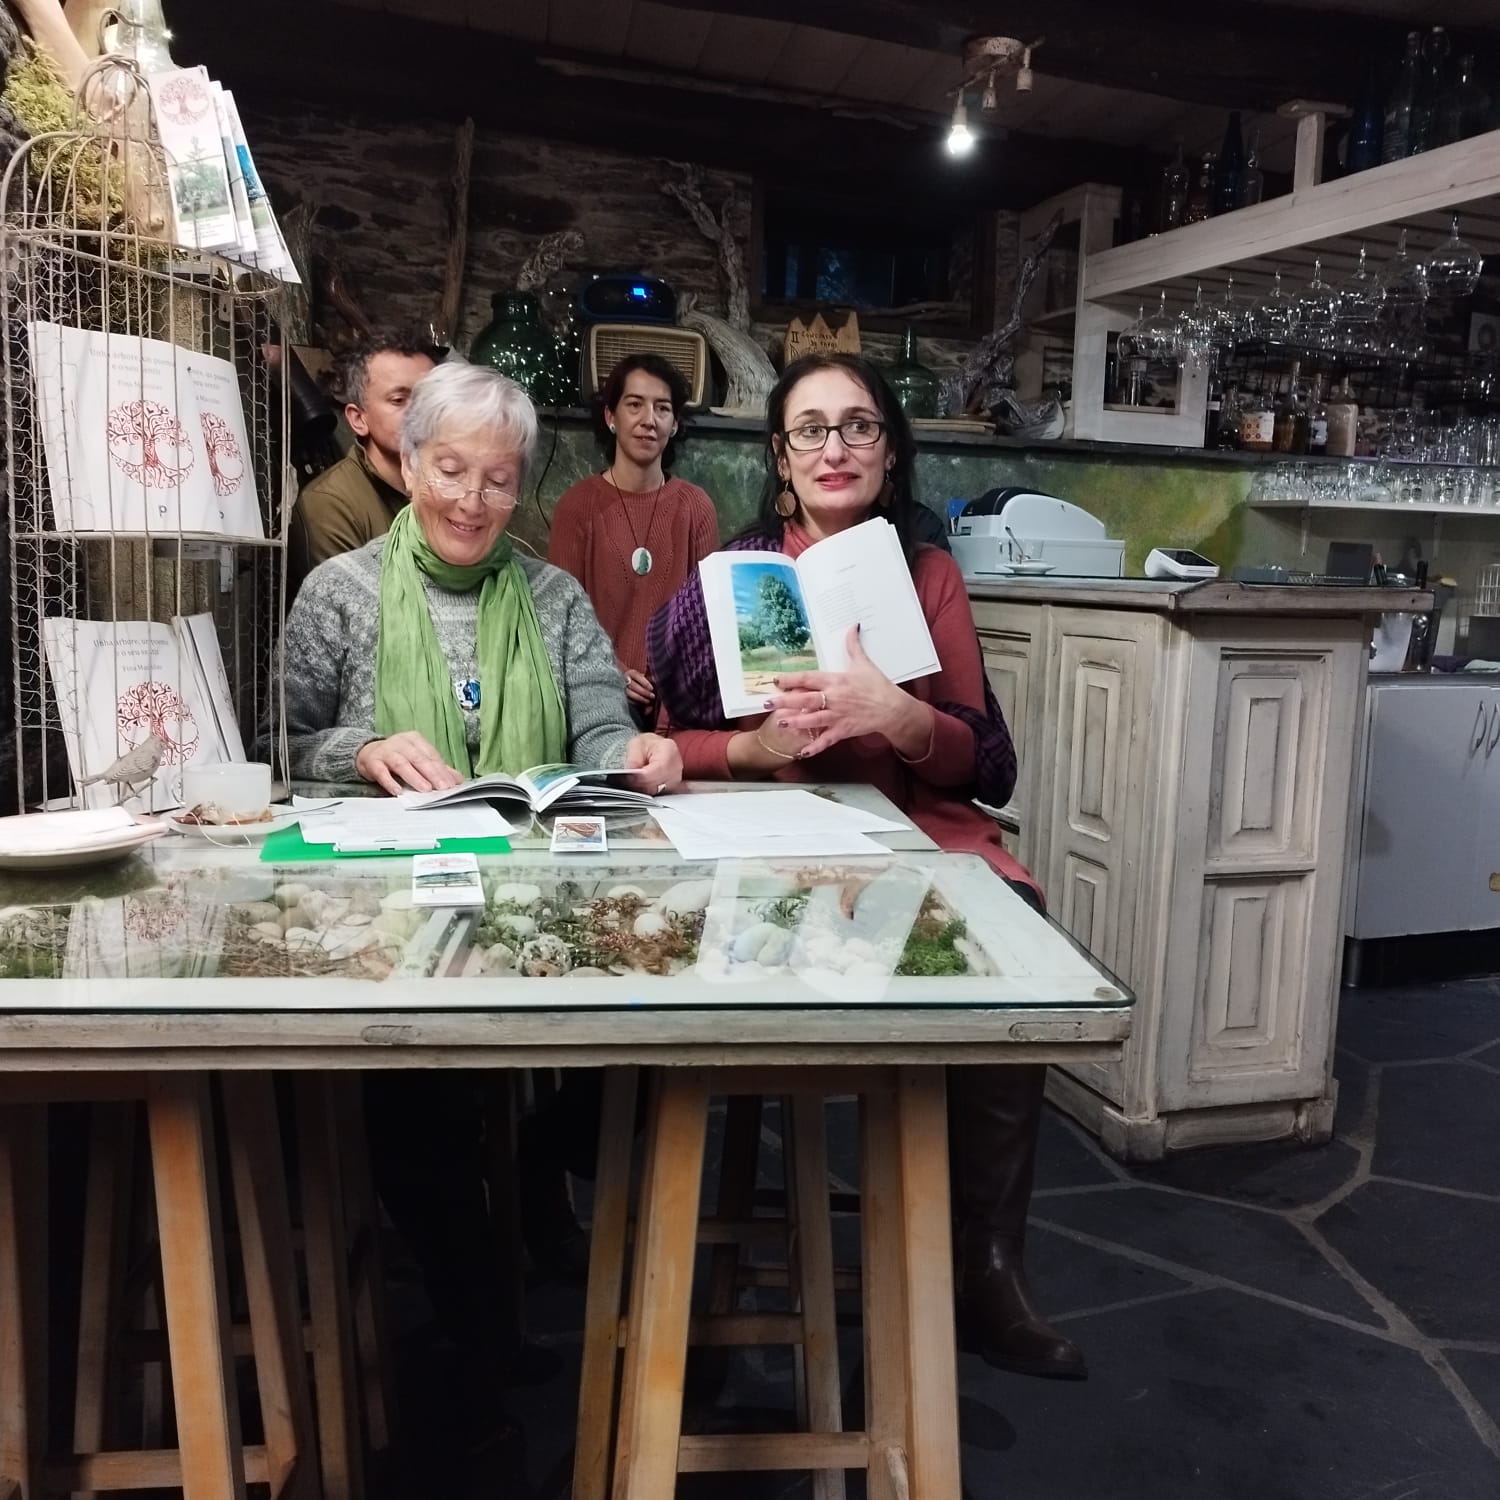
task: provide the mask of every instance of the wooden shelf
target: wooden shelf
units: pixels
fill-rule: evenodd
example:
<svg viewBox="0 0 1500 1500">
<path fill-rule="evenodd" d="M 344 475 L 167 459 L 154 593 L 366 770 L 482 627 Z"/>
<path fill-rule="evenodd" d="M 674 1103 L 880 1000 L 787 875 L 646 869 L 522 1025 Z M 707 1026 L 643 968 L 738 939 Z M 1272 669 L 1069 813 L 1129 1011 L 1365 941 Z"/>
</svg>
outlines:
<svg viewBox="0 0 1500 1500">
<path fill-rule="evenodd" d="M 1391 251 L 1402 228 L 1408 230 L 1410 250 L 1419 254 L 1441 244 L 1448 236 L 1452 211 L 1464 210 L 1462 236 L 1488 254 L 1500 254 L 1500 203 L 1482 201 L 1500 199 L 1500 130 L 1334 181 L 1307 187 L 1264 203 L 1088 256 L 1080 270 L 1083 300 L 1124 306 L 1166 285 L 1171 302 L 1190 300 L 1195 282 L 1202 280 L 1206 291 L 1217 290 L 1232 271 L 1238 287 L 1259 291 L 1279 269 L 1297 282 L 1308 279 L 1314 259 L 1323 259 L 1326 280 L 1334 281 L 1352 269 L 1364 244 L 1377 265 Z"/>
<path fill-rule="evenodd" d="M 1027 328 L 1031 330 L 1049 331 L 1060 329 L 1071 329 L 1077 317 L 1076 305 L 1043 312 L 1027 319 Z"/>
<path fill-rule="evenodd" d="M 1476 506 L 1447 503 L 1383 501 L 1284 500 L 1250 498 L 1245 503 L 1251 508 L 1262 509 L 1309 510 L 1346 512 L 1395 513 L 1422 514 L 1482 518 L 1500 517 L 1500 506 Z"/>
</svg>

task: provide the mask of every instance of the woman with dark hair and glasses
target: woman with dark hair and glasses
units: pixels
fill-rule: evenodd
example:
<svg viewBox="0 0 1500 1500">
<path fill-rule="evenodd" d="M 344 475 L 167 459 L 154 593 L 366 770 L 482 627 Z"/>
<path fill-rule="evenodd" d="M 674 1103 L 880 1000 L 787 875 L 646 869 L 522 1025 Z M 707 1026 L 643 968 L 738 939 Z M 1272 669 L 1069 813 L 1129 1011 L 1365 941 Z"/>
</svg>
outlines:
<svg viewBox="0 0 1500 1500">
<path fill-rule="evenodd" d="M 650 622 L 648 645 L 652 674 L 688 777 L 839 781 L 874 784 L 944 849 L 979 853 L 1034 906 L 1042 902 L 1032 877 L 1002 848 L 998 826 L 973 804 L 1005 805 L 1013 789 L 1017 764 L 1009 732 L 987 681 L 965 586 L 952 557 L 919 539 L 920 509 L 913 492 L 915 444 L 904 413 L 880 372 L 862 357 L 812 355 L 791 363 L 768 398 L 767 483 L 757 524 L 728 549 L 780 550 L 794 557 L 816 542 L 882 514 L 896 527 L 941 665 L 939 673 L 896 686 L 872 663 L 851 631 L 847 672 L 799 674 L 780 682 L 763 718 L 725 722 L 702 592 L 696 574 Z M 957 1289 L 961 1339 L 999 1367 L 1035 1375 L 1082 1379 L 1086 1372 L 1081 1351 L 1047 1324 L 1030 1299 L 1021 1260 L 1043 1096 L 1044 1066 L 974 1065 L 949 1070 L 951 1157 L 959 1253 Z"/>
<path fill-rule="evenodd" d="M 551 523 L 547 559 L 581 582 L 613 643 L 636 720 L 648 728 L 655 715 L 655 688 L 646 669 L 645 630 L 652 613 L 669 599 L 700 560 L 719 546 L 718 522 L 712 502 L 704 490 L 670 474 L 688 401 L 688 388 L 681 374 L 658 354 L 625 356 L 612 370 L 599 396 L 599 437 L 608 463 L 603 472 L 576 483 L 561 497 Z"/>
</svg>

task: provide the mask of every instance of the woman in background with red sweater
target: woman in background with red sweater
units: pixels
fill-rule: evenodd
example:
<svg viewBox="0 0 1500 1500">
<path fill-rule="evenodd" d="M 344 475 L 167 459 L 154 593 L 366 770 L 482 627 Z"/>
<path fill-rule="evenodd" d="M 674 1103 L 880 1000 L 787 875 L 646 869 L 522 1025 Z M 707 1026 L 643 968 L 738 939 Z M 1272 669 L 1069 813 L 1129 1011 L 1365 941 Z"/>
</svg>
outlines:
<svg viewBox="0 0 1500 1500">
<path fill-rule="evenodd" d="M 642 354 L 624 357 L 612 370 L 601 392 L 602 420 L 600 438 L 609 463 L 604 472 L 576 483 L 561 497 L 551 523 L 547 560 L 570 573 L 582 584 L 613 643 L 633 710 L 642 724 L 655 719 L 656 692 L 646 667 L 645 631 L 652 614 L 672 597 L 700 560 L 719 546 L 718 523 L 712 502 L 703 489 L 669 475 L 688 398 L 687 386 L 680 373 L 660 355 Z"/>
<path fill-rule="evenodd" d="M 695 574 L 652 620 L 647 638 L 651 674 L 689 777 L 759 778 L 869 783 L 879 789 L 945 850 L 977 852 L 1039 910 L 1042 899 L 1030 875 L 1002 847 L 998 828 L 972 800 L 1000 807 L 1010 799 L 1017 763 L 1008 729 L 986 678 L 969 603 L 958 567 L 946 552 L 915 542 L 914 439 L 897 400 L 877 368 L 856 355 L 814 356 L 791 364 L 768 398 L 767 487 L 755 531 L 728 544 L 731 549 L 780 550 L 794 557 L 817 541 L 882 514 L 896 526 L 941 666 L 940 672 L 897 687 L 872 663 L 851 631 L 848 672 L 799 674 L 780 682 L 763 718 L 725 723 L 701 587 Z M 949 1069 L 950 1152 L 958 1244 L 958 1312 L 961 1339 L 998 1367 L 1035 1375 L 1080 1379 L 1087 1373 L 1081 1351 L 1047 1324 L 1030 1299 L 1021 1262 L 1046 1070 L 1040 1066 L 972 1065 Z"/>
</svg>

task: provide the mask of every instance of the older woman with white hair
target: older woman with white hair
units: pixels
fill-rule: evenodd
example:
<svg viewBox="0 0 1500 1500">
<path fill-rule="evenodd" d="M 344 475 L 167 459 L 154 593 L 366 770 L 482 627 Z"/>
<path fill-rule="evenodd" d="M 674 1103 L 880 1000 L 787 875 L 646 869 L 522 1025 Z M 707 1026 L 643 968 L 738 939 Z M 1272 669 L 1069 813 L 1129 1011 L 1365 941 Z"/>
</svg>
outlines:
<svg viewBox="0 0 1500 1500">
<path fill-rule="evenodd" d="M 415 384 L 401 430 L 402 470 L 411 501 L 385 536 L 315 567 L 297 595 L 286 630 L 287 722 L 292 776 L 319 781 L 367 780 L 391 793 L 452 787 L 472 775 L 566 761 L 588 766 L 635 768 L 639 785 L 653 792 L 680 781 L 680 755 L 669 739 L 635 733 L 614 651 L 582 588 L 566 572 L 515 552 L 506 534 L 537 439 L 537 418 L 529 398 L 517 384 L 477 365 L 440 365 Z"/>
<path fill-rule="evenodd" d="M 537 438 L 536 412 L 520 387 L 489 369 L 457 364 L 438 366 L 416 383 L 401 427 L 402 469 L 411 504 L 397 515 L 387 535 L 316 566 L 297 594 L 284 639 L 291 775 L 319 781 L 367 780 L 390 792 L 451 787 L 469 776 L 557 762 L 636 768 L 638 784 L 653 792 L 681 781 L 680 753 L 669 739 L 635 732 L 613 647 L 581 586 L 567 572 L 514 552 L 506 534 Z M 503 1387 L 549 1377 L 557 1357 L 522 1343 L 509 1290 L 500 1285 L 500 1257 L 485 1186 L 484 1104 L 475 1083 L 447 1070 L 367 1074 L 365 1094 L 372 1167 L 382 1201 L 418 1260 L 439 1325 L 456 1349 L 455 1383 L 460 1461 L 471 1482 L 518 1470 L 519 1429 L 504 1413 Z M 540 1201 L 522 1206 L 525 1217 L 574 1229 L 560 1170 L 541 1171 Z M 415 1451 L 434 1447 L 433 1435 L 406 1434 Z"/>
</svg>

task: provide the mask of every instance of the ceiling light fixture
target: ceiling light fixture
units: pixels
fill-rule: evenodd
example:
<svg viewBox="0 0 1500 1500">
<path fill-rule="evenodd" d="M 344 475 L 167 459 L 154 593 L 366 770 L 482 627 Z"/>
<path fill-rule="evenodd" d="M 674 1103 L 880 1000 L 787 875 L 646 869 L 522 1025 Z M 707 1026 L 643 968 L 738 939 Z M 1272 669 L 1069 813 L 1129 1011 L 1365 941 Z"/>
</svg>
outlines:
<svg viewBox="0 0 1500 1500">
<path fill-rule="evenodd" d="M 973 148 L 976 139 L 969 127 L 966 108 L 961 92 L 956 101 L 952 120 L 945 144 L 949 154 L 955 157 L 966 156 Z"/>
</svg>

